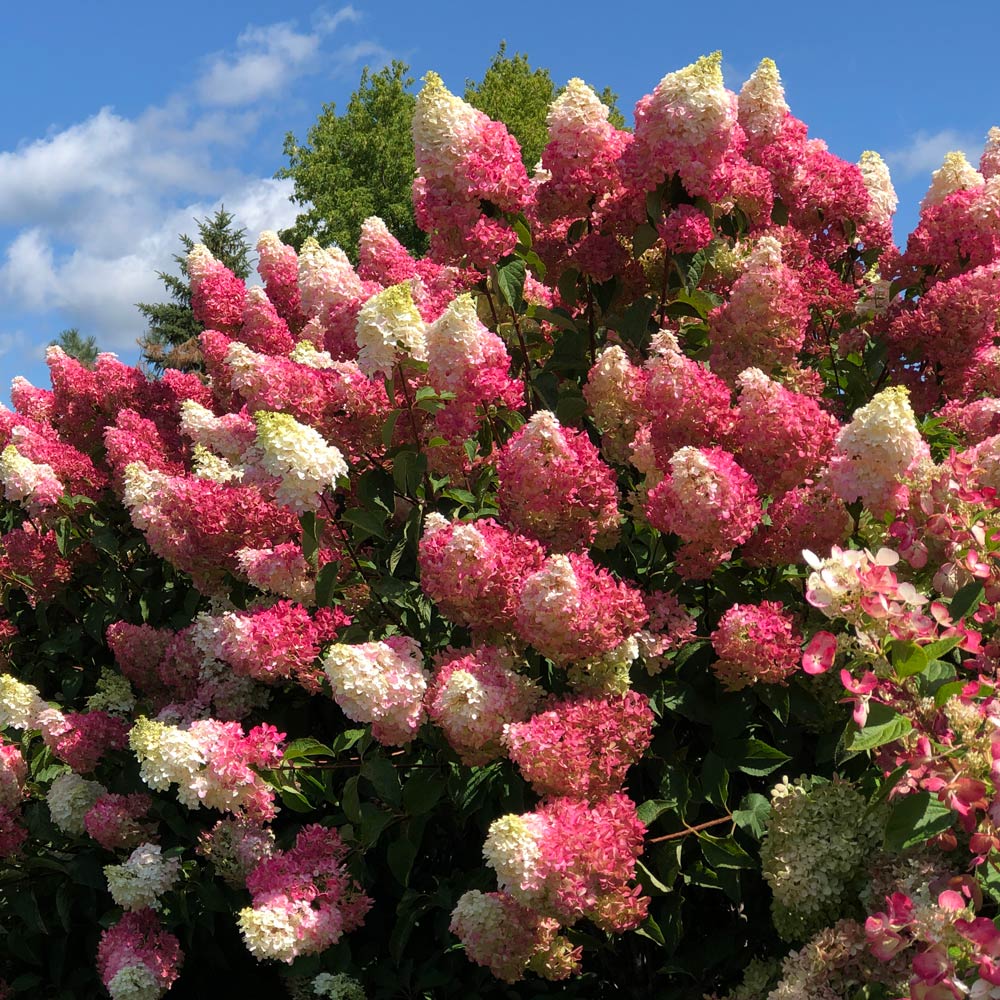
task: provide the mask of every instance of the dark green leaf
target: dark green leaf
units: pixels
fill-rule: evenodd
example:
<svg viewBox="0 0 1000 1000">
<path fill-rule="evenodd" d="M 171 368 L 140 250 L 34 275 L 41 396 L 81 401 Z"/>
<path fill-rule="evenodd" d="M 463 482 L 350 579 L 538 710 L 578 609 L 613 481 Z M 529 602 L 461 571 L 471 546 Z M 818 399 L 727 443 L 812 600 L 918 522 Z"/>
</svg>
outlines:
<svg viewBox="0 0 1000 1000">
<path fill-rule="evenodd" d="M 927 792 L 910 793 L 896 799 L 888 820 L 885 833 L 885 846 L 892 851 L 901 851 L 907 848 L 924 842 L 930 838 L 951 828 L 955 815 L 950 809 Z"/>
<path fill-rule="evenodd" d="M 520 310 L 523 300 L 523 292 L 526 275 L 526 267 L 523 260 L 515 258 L 497 267 L 497 282 L 500 293 L 507 304 L 516 311 Z"/>
<path fill-rule="evenodd" d="M 949 610 L 953 620 L 957 621 L 970 614 L 975 612 L 985 595 L 985 591 L 982 582 L 978 580 L 974 580 L 959 589 L 955 594 L 950 603 Z"/>
<path fill-rule="evenodd" d="M 912 725 L 908 719 L 887 706 L 877 703 L 871 703 L 868 719 L 864 728 L 849 735 L 850 730 L 855 728 L 853 723 L 849 723 L 849 731 L 845 735 L 845 749 L 851 753 L 858 753 L 876 748 L 900 738 L 911 730 Z"/>
</svg>

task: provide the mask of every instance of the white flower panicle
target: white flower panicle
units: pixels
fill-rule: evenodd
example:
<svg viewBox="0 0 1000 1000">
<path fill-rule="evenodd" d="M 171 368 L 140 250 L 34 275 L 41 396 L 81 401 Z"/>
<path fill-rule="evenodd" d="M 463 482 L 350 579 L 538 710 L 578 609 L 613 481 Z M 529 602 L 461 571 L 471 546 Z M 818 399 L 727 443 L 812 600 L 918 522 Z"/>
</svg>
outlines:
<svg viewBox="0 0 1000 1000">
<path fill-rule="evenodd" d="M 572 78 L 549 108 L 546 121 L 549 139 L 576 151 L 581 156 L 593 155 L 602 149 L 614 128 L 608 121 L 609 109 L 592 89 L 581 78 Z"/>
<path fill-rule="evenodd" d="M 301 310 L 308 317 L 322 319 L 329 309 L 360 299 L 364 295 L 361 281 L 346 255 L 339 247 L 323 248 L 314 237 L 307 237 L 298 255 L 298 282 L 301 295 Z"/>
<path fill-rule="evenodd" d="M 35 728 L 37 718 L 49 707 L 36 687 L 18 680 L 10 674 L 0 674 L 0 730 L 10 727 L 21 729 Z"/>
<path fill-rule="evenodd" d="M 738 97 L 738 121 L 748 136 L 767 140 L 774 137 L 789 110 L 777 66 L 771 58 L 764 58 L 742 87 Z"/>
<path fill-rule="evenodd" d="M 451 175 L 474 140 L 482 119 L 482 114 L 449 91 L 438 74 L 429 71 L 423 79 L 424 85 L 418 95 L 413 117 L 412 126 L 415 159 L 420 174 L 426 178 L 439 177 L 446 178 Z"/>
<path fill-rule="evenodd" d="M 653 91 L 649 112 L 649 121 L 657 140 L 668 140 L 690 146 L 699 146 L 709 137 L 725 133 L 730 130 L 735 120 L 731 97 L 724 84 L 721 66 L 722 59 L 721 52 L 715 52 L 680 70 L 666 74 Z"/>
<path fill-rule="evenodd" d="M 892 183 L 889 168 L 880 155 L 876 151 L 867 150 L 862 152 L 859 162 L 859 168 L 873 206 L 872 216 L 876 221 L 887 222 L 891 219 L 898 205 L 898 199 Z"/>
<path fill-rule="evenodd" d="M 356 338 L 359 349 L 358 366 L 369 376 L 379 372 L 388 375 L 401 356 L 420 361 L 427 361 L 426 325 L 414 303 L 409 281 L 388 288 L 367 300 L 359 311 L 356 327 Z"/>
<path fill-rule="evenodd" d="M 933 172 L 930 186 L 921 203 L 921 211 L 943 202 L 948 196 L 958 191 L 975 189 L 984 185 L 984 178 L 968 161 L 964 153 L 959 150 L 946 153 L 942 167 Z"/>
<path fill-rule="evenodd" d="M 104 870 L 110 892 L 116 904 L 127 910 L 140 910 L 146 908 L 157 908 L 160 897 L 174 886 L 180 874 L 180 861 L 176 858 L 163 858 L 160 845 L 145 843 L 135 848 L 127 860 L 121 864 L 105 866 Z"/>
<path fill-rule="evenodd" d="M 336 486 L 337 480 L 348 475 L 348 467 L 340 450 L 327 442 L 320 433 L 310 426 L 302 424 L 289 414 L 260 411 L 253 416 L 257 427 L 256 446 L 259 452 L 259 464 L 267 473 L 280 479 L 281 483 L 276 493 L 276 500 L 299 513 L 318 508 L 321 493 Z"/>
<path fill-rule="evenodd" d="M 106 794 L 107 789 L 98 782 L 85 779 L 72 770 L 60 775 L 54 780 L 47 793 L 46 800 L 53 823 L 63 832 L 71 836 L 81 836 L 85 831 L 84 818 L 86 813 L 102 795 Z"/>
</svg>

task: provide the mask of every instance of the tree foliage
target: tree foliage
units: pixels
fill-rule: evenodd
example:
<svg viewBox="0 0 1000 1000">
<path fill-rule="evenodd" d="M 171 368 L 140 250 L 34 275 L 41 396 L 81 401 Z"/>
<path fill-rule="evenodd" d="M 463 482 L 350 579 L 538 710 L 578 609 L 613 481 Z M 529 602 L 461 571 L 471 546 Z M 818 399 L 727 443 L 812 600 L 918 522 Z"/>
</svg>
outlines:
<svg viewBox="0 0 1000 1000">
<path fill-rule="evenodd" d="M 57 338 L 49 342 L 49 346 L 58 346 L 68 355 L 77 360 L 87 368 L 92 369 L 96 361 L 99 350 L 95 337 L 90 335 L 84 338 L 77 327 L 62 330 Z"/>
<path fill-rule="evenodd" d="M 198 228 L 198 241 L 185 234 L 179 236 L 184 252 L 173 256 L 181 275 L 160 271 L 158 275 L 170 297 L 168 301 L 157 303 L 137 303 L 137 307 L 148 322 L 147 332 L 138 340 L 142 360 L 158 375 L 168 368 L 195 371 L 201 369 L 201 355 L 197 345 L 197 337 L 203 328 L 194 317 L 191 305 L 191 294 L 186 255 L 200 241 L 239 278 L 247 278 L 251 269 L 251 247 L 246 238 L 244 229 L 234 229 L 234 215 L 221 206 L 210 218 L 195 221 Z"/>
<path fill-rule="evenodd" d="M 280 234 L 285 242 L 298 248 L 309 235 L 324 245 L 337 244 L 353 262 L 357 262 L 357 239 L 361 224 L 368 216 L 378 215 L 402 244 L 418 255 L 426 250 L 426 237 L 414 221 L 411 193 L 415 168 L 410 129 L 416 100 L 412 90 L 414 82 L 406 63 L 396 61 L 374 74 L 366 67 L 345 111 L 339 115 L 335 103 L 325 104 L 319 117 L 309 131 L 306 144 L 300 144 L 291 131 L 286 135 L 284 153 L 290 162 L 275 175 L 295 182 L 293 200 L 303 208 L 294 225 Z M 559 94 L 547 69 L 533 69 L 526 55 L 517 53 L 509 57 L 502 42 L 481 82 L 467 80 L 465 99 L 490 117 L 503 122 L 521 145 L 523 162 L 530 171 L 540 159 L 546 140 L 546 117 L 550 104 Z M 611 120 L 620 128 L 624 122 L 615 104 L 616 95 L 606 87 L 600 97 L 611 109 Z"/>
</svg>

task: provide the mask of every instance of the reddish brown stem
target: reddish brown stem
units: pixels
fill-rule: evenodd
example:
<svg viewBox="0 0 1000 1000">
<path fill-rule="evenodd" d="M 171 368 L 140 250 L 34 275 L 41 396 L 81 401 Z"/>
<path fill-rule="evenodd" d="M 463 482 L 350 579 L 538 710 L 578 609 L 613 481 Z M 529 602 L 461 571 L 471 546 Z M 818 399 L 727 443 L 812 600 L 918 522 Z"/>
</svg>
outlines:
<svg viewBox="0 0 1000 1000">
<path fill-rule="evenodd" d="M 648 843 L 652 844 L 681 838 L 694 833 L 731 821 L 733 817 L 730 813 L 725 816 L 691 827 L 687 827 L 683 830 L 651 839 Z"/>
</svg>

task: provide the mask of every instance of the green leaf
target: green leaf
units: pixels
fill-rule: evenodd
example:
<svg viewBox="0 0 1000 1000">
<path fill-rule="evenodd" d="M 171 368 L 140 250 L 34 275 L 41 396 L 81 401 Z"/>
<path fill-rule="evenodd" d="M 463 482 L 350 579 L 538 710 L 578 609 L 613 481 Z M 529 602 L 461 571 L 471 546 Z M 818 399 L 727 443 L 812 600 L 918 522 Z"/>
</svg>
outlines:
<svg viewBox="0 0 1000 1000">
<path fill-rule="evenodd" d="M 571 316 L 563 310 L 558 308 L 554 309 L 550 309 L 540 306 L 534 306 L 532 309 L 532 317 L 537 320 L 550 323 L 556 326 L 561 330 L 576 331 L 577 327 L 575 322 Z"/>
<path fill-rule="evenodd" d="M 320 526 L 314 511 L 305 511 L 299 518 L 302 531 L 302 548 L 306 561 L 311 567 L 315 568 L 317 563 L 317 555 L 319 547 L 319 536 Z"/>
<path fill-rule="evenodd" d="M 315 590 L 317 607 L 329 607 L 339 576 L 339 565 L 335 560 L 325 564 L 318 573 Z"/>
<path fill-rule="evenodd" d="M 636 868 L 639 879 L 644 889 L 652 895 L 665 895 L 671 891 L 671 887 L 660 881 L 641 861 L 636 861 Z"/>
<path fill-rule="evenodd" d="M 975 612 L 985 595 L 983 584 L 979 580 L 974 580 L 959 589 L 952 598 L 949 607 L 949 612 L 955 622 L 968 615 Z"/>
<path fill-rule="evenodd" d="M 387 758 L 375 756 L 365 762 L 361 769 L 360 775 L 371 782 L 379 796 L 385 801 L 397 807 L 401 801 L 401 793 L 399 777 L 397 770 Z"/>
<path fill-rule="evenodd" d="M 399 838 L 394 840 L 389 844 L 386 854 L 387 861 L 390 872 L 397 881 L 403 886 L 407 886 L 414 861 L 417 855 L 418 845 L 411 842 L 404 826 Z"/>
<path fill-rule="evenodd" d="M 579 271 L 574 268 L 569 268 L 560 276 L 557 287 L 560 294 L 560 298 L 565 305 L 570 306 L 574 305 L 578 299 L 577 290 L 577 285 L 579 277 Z"/>
<path fill-rule="evenodd" d="M 502 297 L 513 310 L 518 311 L 523 303 L 523 292 L 526 275 L 526 266 L 523 260 L 515 258 L 497 267 L 497 284 Z"/>
<path fill-rule="evenodd" d="M 709 751 L 704 758 L 701 778 L 704 797 L 713 804 L 725 810 L 728 792 L 729 776 L 724 760 L 713 751 Z"/>
<path fill-rule="evenodd" d="M 890 659 L 897 676 L 903 678 L 912 676 L 921 673 L 925 670 L 930 659 L 924 649 L 910 641 L 895 640 L 891 643 L 890 652 Z"/>
<path fill-rule="evenodd" d="M 740 828 L 749 831 L 758 841 L 762 838 L 766 830 L 766 825 L 771 809 L 769 800 L 765 796 L 758 793 L 748 793 L 740 803 L 740 808 L 733 811 L 733 819 Z"/>
<path fill-rule="evenodd" d="M 646 919 L 635 931 L 636 934 L 651 940 L 663 948 L 667 944 L 662 931 L 659 926 L 651 915 L 647 915 Z"/>
<path fill-rule="evenodd" d="M 727 746 L 727 759 L 733 762 L 740 771 L 753 776 L 760 777 L 771 773 L 790 759 L 788 755 L 760 740 L 752 738 L 745 741 L 738 741 L 732 745 L 734 752 L 730 752 Z"/>
<path fill-rule="evenodd" d="M 384 540 L 388 540 L 384 528 L 385 516 L 374 511 L 357 508 L 352 508 L 343 512 L 341 519 L 362 530 L 362 538 L 373 536 Z"/>
<path fill-rule="evenodd" d="M 358 835 L 361 842 L 369 847 L 375 844 L 384 830 L 394 820 L 392 813 L 370 802 L 362 802 L 361 807 L 361 821 L 358 828 Z"/>
<path fill-rule="evenodd" d="M 653 799 L 644 802 L 638 806 L 637 811 L 638 818 L 644 825 L 648 827 L 661 815 L 666 812 L 674 810 L 678 804 L 673 800 L 657 799 Z"/>
<path fill-rule="evenodd" d="M 295 812 L 306 813 L 313 811 L 313 806 L 309 799 L 295 786 L 285 784 L 278 787 L 277 790 L 283 804 Z"/>
<path fill-rule="evenodd" d="M 291 761 L 316 757 L 331 757 L 335 756 L 333 749 L 311 737 L 307 737 L 294 740 L 286 748 L 282 758 L 286 761 Z"/>
<path fill-rule="evenodd" d="M 402 804 L 407 813 L 413 816 L 421 815 L 432 810 L 444 793 L 446 782 L 444 778 L 431 769 L 422 769 L 413 774 L 404 785 L 402 791 Z"/>
<path fill-rule="evenodd" d="M 659 235 L 655 227 L 648 223 L 644 223 L 635 230 L 632 240 L 633 244 L 633 258 L 639 258 L 647 250 L 656 244 L 659 239 Z"/>
<path fill-rule="evenodd" d="M 959 645 L 964 637 L 960 635 L 954 635 L 933 642 L 923 647 L 923 651 L 929 661 L 938 660 Z"/>
<path fill-rule="evenodd" d="M 341 797 L 341 807 L 350 822 L 357 827 L 361 823 L 362 819 L 359 796 L 359 775 L 354 775 L 346 781 Z"/>
<path fill-rule="evenodd" d="M 924 842 L 934 836 L 951 828 L 955 815 L 950 809 L 927 792 L 920 792 L 902 796 L 895 801 L 887 823 L 885 834 L 885 847 L 891 851 L 899 851 Z"/>
<path fill-rule="evenodd" d="M 848 739 L 845 732 L 845 750 L 851 753 L 858 753 L 870 750 L 900 738 L 912 729 L 912 725 L 908 719 L 887 706 L 872 702 L 865 727 Z M 849 728 L 853 727 L 854 723 L 849 723 Z"/>
<path fill-rule="evenodd" d="M 934 695 L 935 706 L 940 708 L 944 705 L 953 697 L 961 693 L 966 685 L 966 681 L 954 681 L 942 685 L 938 688 Z"/>
<path fill-rule="evenodd" d="M 726 837 L 716 837 L 700 831 L 697 835 L 705 861 L 715 869 L 747 869 L 755 867 L 754 859 L 730 836 Z"/>
<path fill-rule="evenodd" d="M 381 435 L 383 445 L 387 448 L 391 447 L 393 442 L 396 424 L 402 412 L 402 409 L 394 409 L 388 415 L 383 425 Z"/>
</svg>

